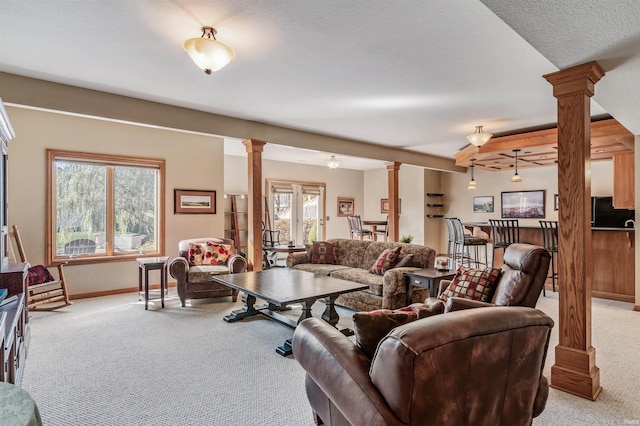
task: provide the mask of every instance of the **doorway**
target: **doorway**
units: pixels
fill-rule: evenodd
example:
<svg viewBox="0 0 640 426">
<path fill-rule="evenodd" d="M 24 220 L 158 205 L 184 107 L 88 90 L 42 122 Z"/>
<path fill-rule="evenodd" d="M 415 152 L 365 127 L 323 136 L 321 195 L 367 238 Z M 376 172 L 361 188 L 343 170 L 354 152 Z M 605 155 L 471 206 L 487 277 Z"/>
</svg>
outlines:
<svg viewBox="0 0 640 426">
<path fill-rule="evenodd" d="M 325 214 L 325 192 L 326 184 L 305 182 L 266 180 L 267 198 L 271 215 L 271 229 L 280 231 L 280 244 L 287 244 L 290 240 L 296 245 L 311 245 L 313 241 L 324 240 L 325 236 L 324 220 Z"/>
</svg>

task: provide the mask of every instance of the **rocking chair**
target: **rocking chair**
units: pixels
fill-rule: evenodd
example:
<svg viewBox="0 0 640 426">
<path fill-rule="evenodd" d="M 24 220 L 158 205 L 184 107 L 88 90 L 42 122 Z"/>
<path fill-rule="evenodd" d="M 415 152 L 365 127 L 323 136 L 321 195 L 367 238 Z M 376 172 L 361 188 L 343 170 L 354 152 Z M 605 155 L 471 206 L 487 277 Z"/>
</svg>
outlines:
<svg viewBox="0 0 640 426">
<path fill-rule="evenodd" d="M 28 278 L 28 283 L 27 299 L 28 309 L 32 311 L 49 311 L 64 307 L 73 304 L 69 301 L 63 269 L 63 263 L 58 263 L 54 266 L 57 266 L 59 279 L 56 280 L 44 265 L 37 265 L 29 267 Z M 21 262 L 27 262 L 24 249 L 17 226 L 12 225 L 13 234 Z"/>
</svg>

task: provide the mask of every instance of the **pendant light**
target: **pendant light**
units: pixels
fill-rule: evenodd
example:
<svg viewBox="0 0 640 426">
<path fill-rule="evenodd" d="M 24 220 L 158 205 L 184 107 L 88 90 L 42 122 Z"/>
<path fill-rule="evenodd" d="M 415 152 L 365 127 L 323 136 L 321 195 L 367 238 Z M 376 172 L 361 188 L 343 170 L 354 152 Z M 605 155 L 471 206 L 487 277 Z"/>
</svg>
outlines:
<svg viewBox="0 0 640 426">
<path fill-rule="evenodd" d="M 479 124 L 476 128 L 474 133 L 466 136 L 467 140 L 472 144 L 479 147 L 486 143 L 494 134 L 488 133 L 483 133 L 483 126 Z"/>
<path fill-rule="evenodd" d="M 522 151 L 519 149 L 514 149 L 513 151 L 515 154 L 515 173 L 511 180 L 511 181 L 516 183 L 522 181 L 522 179 L 518 173 L 518 152 Z"/>
<path fill-rule="evenodd" d="M 471 181 L 470 181 L 468 186 L 468 190 L 475 190 L 477 186 L 476 182 L 474 178 L 474 173 L 475 163 L 476 159 L 474 158 L 470 160 L 471 162 L 470 168 L 471 170 Z"/>
</svg>

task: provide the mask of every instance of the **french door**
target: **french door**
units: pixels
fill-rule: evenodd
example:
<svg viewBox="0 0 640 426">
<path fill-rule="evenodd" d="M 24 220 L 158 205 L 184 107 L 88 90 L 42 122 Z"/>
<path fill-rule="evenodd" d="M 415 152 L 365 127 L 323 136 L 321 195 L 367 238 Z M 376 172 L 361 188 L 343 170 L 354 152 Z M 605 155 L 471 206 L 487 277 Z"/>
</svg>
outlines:
<svg viewBox="0 0 640 426">
<path fill-rule="evenodd" d="M 325 239 L 324 219 L 325 215 L 325 184 L 287 181 L 275 181 L 267 180 L 269 210 L 271 222 L 271 230 L 280 230 L 279 243 L 285 244 L 292 240 L 297 245 L 310 244 L 314 241 Z"/>
</svg>

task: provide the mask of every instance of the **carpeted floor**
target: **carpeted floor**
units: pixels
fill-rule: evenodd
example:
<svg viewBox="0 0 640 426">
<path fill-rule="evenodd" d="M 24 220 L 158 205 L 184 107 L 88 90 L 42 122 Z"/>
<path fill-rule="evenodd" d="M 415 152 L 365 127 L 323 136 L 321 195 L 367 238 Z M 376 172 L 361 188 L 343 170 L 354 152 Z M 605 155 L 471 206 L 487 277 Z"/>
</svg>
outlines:
<svg viewBox="0 0 640 426">
<path fill-rule="evenodd" d="M 191 307 L 181 308 L 174 292 L 163 310 L 155 301 L 147 312 L 135 293 L 81 300 L 69 307 L 50 313 L 33 313 L 30 321 L 32 337 L 22 385 L 37 402 L 45 425 L 307 425 L 313 425 L 309 406 L 304 391 L 304 374 L 293 357 L 283 358 L 275 353 L 275 348 L 292 335 L 292 330 L 278 323 L 260 317 L 231 324 L 224 322 L 221 317 L 242 305 L 228 300 L 196 302 Z M 640 347 L 640 313 L 631 311 L 631 304 L 594 299 L 593 306 L 594 329 L 593 339 L 604 390 L 596 403 L 552 389 L 546 411 L 534 421 L 534 425 L 638 424 L 640 417 L 640 396 L 636 391 L 640 368 L 636 363 Z M 538 308 L 557 319 L 557 295 L 549 292 L 539 301 Z M 553 348 L 558 343 L 556 326 L 547 360 L 546 376 L 553 362 Z M 343 325 L 349 326 L 351 310 L 340 310 Z M 317 304 L 317 316 L 324 306 Z"/>
</svg>

